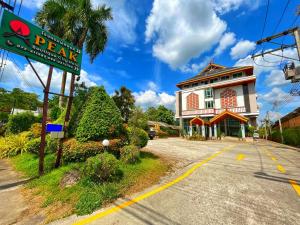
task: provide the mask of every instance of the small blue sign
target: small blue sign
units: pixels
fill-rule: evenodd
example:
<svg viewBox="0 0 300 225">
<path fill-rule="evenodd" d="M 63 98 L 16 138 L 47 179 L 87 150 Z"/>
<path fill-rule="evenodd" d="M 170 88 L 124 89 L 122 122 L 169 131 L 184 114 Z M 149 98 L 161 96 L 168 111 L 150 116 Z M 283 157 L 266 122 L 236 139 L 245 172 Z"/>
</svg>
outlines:
<svg viewBox="0 0 300 225">
<path fill-rule="evenodd" d="M 59 124 L 47 124 L 46 127 L 46 132 L 59 132 L 63 131 L 63 125 Z"/>
</svg>

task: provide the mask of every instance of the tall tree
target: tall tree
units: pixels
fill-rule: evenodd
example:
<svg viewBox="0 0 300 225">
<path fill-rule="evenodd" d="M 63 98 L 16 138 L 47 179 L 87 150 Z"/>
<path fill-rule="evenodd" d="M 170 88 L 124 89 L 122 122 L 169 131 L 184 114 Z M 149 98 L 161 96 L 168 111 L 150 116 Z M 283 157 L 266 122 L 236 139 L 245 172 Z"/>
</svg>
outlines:
<svg viewBox="0 0 300 225">
<path fill-rule="evenodd" d="M 92 64 L 97 55 L 104 51 L 108 38 L 108 34 L 105 22 L 112 19 L 111 9 L 104 5 L 95 7 L 92 6 L 91 0 L 47 0 L 40 11 L 36 14 L 36 20 L 40 25 L 68 41 L 72 42 L 74 45 L 81 49 L 85 46 L 85 51 L 90 57 L 90 61 Z M 62 150 L 62 140 L 60 140 L 56 163 L 56 168 L 60 165 Z M 69 98 L 69 101 L 66 112 L 65 123 L 67 122 L 71 108 L 72 98 Z M 64 86 L 66 82 L 62 81 L 62 86 Z M 60 90 L 63 91 L 64 87 Z"/>
<path fill-rule="evenodd" d="M 94 8 L 92 5 L 91 0 L 47 0 L 40 11 L 36 14 L 35 21 L 50 32 L 66 40 L 72 42 L 76 47 L 83 48 L 85 42 L 85 51 L 90 57 L 91 64 L 94 61 L 97 55 L 104 51 L 108 37 L 108 33 L 106 27 L 105 22 L 112 19 L 111 9 L 104 5 Z M 64 72 L 62 77 L 61 94 L 64 96 L 67 72 Z M 60 105 L 63 105 L 63 98 L 60 98 Z"/>
<path fill-rule="evenodd" d="M 146 112 L 147 116 L 148 116 L 149 120 L 162 122 L 173 125 L 174 123 L 175 125 L 175 115 L 173 111 L 169 109 L 162 105 L 161 105 L 157 107 L 159 108 L 150 107 Z"/>
<path fill-rule="evenodd" d="M 131 90 L 127 89 L 126 87 L 122 86 L 120 89 L 115 91 L 115 95 L 113 96 L 113 100 L 114 100 L 121 113 L 123 119 L 125 123 L 127 123 L 129 119 L 131 113 L 134 108 L 134 106 L 135 100 L 133 95 L 132 94 Z"/>
</svg>

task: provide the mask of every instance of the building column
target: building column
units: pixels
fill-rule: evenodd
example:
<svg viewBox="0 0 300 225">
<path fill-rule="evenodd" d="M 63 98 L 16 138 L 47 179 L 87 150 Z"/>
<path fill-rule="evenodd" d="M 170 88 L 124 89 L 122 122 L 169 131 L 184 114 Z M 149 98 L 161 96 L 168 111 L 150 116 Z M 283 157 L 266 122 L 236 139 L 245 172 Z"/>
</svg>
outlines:
<svg viewBox="0 0 300 225">
<path fill-rule="evenodd" d="M 193 134 L 193 128 L 191 124 L 189 127 L 189 136 L 192 136 Z"/>
<path fill-rule="evenodd" d="M 217 124 L 214 124 L 214 136 L 217 140 Z"/>
<path fill-rule="evenodd" d="M 209 126 L 209 137 L 211 140 L 212 136 L 212 128 L 213 127 Z"/>
<path fill-rule="evenodd" d="M 224 119 L 224 124 L 225 136 L 229 135 L 227 133 L 227 119 Z"/>
<path fill-rule="evenodd" d="M 202 125 L 202 136 L 205 137 L 206 137 L 205 130 L 205 125 Z"/>
<path fill-rule="evenodd" d="M 245 139 L 245 124 L 243 123 L 241 123 L 241 129 L 242 135 L 242 139 Z"/>
<path fill-rule="evenodd" d="M 200 125 L 196 124 L 196 128 L 197 134 L 200 134 L 200 131 L 199 126 Z"/>
</svg>

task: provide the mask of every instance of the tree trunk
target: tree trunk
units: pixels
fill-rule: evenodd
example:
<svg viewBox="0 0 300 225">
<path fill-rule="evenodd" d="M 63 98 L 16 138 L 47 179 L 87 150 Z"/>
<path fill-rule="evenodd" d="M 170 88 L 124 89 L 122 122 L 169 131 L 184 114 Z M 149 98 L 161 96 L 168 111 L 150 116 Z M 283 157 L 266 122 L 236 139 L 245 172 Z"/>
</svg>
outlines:
<svg viewBox="0 0 300 225">
<path fill-rule="evenodd" d="M 46 125 L 47 119 L 48 103 L 48 99 L 50 86 L 52 75 L 53 70 L 53 66 L 50 66 L 48 75 L 47 82 L 46 86 L 44 90 L 44 95 L 43 110 L 42 127 L 41 136 L 41 140 L 39 152 L 39 176 L 43 175 L 44 173 L 44 158 L 45 154 L 46 138 Z"/>
<path fill-rule="evenodd" d="M 67 71 L 64 71 L 62 76 L 62 80 L 60 94 L 63 95 L 65 94 L 66 78 L 67 78 Z M 64 107 L 65 101 L 65 97 L 61 96 L 59 98 L 59 106 L 60 108 Z"/>
<path fill-rule="evenodd" d="M 73 95 L 75 84 L 75 76 L 76 75 L 72 74 L 70 86 L 70 92 L 67 107 L 66 113 L 64 121 L 64 138 L 60 139 L 59 142 L 57 153 L 56 163 L 55 164 L 55 168 L 57 168 L 60 166 L 61 162 L 62 154 L 63 142 L 66 136 L 67 127 L 70 119 L 71 108 L 73 99 Z"/>
</svg>

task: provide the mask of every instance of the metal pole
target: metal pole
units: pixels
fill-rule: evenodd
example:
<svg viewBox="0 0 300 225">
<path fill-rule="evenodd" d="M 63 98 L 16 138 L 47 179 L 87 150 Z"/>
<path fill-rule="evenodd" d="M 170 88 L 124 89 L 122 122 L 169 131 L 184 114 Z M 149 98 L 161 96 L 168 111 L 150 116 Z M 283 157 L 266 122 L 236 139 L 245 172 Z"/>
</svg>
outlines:
<svg viewBox="0 0 300 225">
<path fill-rule="evenodd" d="M 73 94 L 75 86 L 75 76 L 76 75 L 72 74 L 70 86 L 70 91 L 69 98 L 68 100 L 66 113 L 64 123 L 64 138 L 60 139 L 59 142 L 58 148 L 56 161 L 55 166 L 55 168 L 57 168 L 59 167 L 61 163 L 62 153 L 63 142 L 66 136 L 67 127 L 70 119 L 70 115 L 73 98 Z"/>
<path fill-rule="evenodd" d="M 282 130 L 281 118 L 279 118 L 279 125 L 280 129 L 281 139 L 282 145 L 284 142 L 284 140 Z"/>
<path fill-rule="evenodd" d="M 294 35 L 297 47 L 298 57 L 300 61 L 300 28 L 299 28 L 294 31 Z"/>
<path fill-rule="evenodd" d="M 47 81 L 46 86 L 44 90 L 44 94 L 43 111 L 42 125 L 41 138 L 41 142 L 39 152 L 39 174 L 40 176 L 44 174 L 44 160 L 46 141 L 46 126 L 47 120 L 48 102 L 49 92 L 51 81 L 53 70 L 53 66 L 50 66 Z"/>
</svg>

